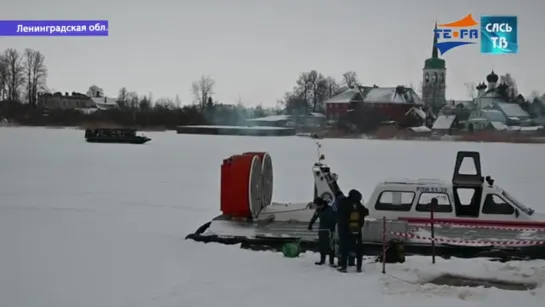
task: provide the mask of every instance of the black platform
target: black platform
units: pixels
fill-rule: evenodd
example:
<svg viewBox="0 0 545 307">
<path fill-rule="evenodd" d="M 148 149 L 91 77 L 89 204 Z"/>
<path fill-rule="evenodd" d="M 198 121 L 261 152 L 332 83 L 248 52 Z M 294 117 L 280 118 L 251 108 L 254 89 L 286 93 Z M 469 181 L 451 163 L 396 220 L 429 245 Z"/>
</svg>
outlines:
<svg viewBox="0 0 545 307">
<path fill-rule="evenodd" d="M 491 258 L 498 261 L 545 259 L 545 246 L 532 246 L 511 248 L 507 248 L 503 246 L 459 246 L 442 244 L 435 247 L 435 255 L 447 259 L 451 257 L 466 258 Z M 217 243 L 229 245 L 235 245 L 240 244 L 241 248 L 259 251 L 267 250 L 276 251 L 281 251 L 284 244 L 297 241 L 297 238 L 282 238 L 260 237 L 251 238 L 243 237 L 225 237 L 214 235 L 202 235 L 209 228 L 211 221 L 198 228 L 195 233 L 187 235 L 185 239 L 190 239 L 198 242 L 209 243 Z M 431 256 L 433 252 L 431 244 L 413 243 L 404 242 L 404 247 L 406 255 L 416 255 Z M 382 252 L 382 244 L 378 243 L 364 242 L 364 255 L 371 256 L 379 256 Z M 301 241 L 299 244 L 302 251 L 318 251 L 318 241 Z"/>
<path fill-rule="evenodd" d="M 250 136 L 292 136 L 296 134 L 295 128 L 274 127 L 254 126 L 255 127 L 235 126 L 209 126 L 191 125 L 189 126 L 178 126 L 176 130 L 178 134 L 191 134 L 214 135 L 227 135 Z"/>
</svg>

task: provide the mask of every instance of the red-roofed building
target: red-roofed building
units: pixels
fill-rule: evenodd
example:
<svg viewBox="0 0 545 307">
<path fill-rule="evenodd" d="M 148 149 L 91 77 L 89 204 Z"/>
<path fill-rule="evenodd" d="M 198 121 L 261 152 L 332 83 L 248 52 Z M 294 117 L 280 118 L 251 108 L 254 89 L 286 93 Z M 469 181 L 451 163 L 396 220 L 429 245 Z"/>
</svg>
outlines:
<svg viewBox="0 0 545 307">
<path fill-rule="evenodd" d="M 375 86 L 371 87 L 361 86 L 347 89 L 339 94 L 325 101 L 326 111 L 327 118 L 331 120 L 337 120 L 346 114 L 352 104 L 363 104 L 364 109 L 371 109 L 376 112 L 380 113 L 389 120 L 396 121 L 401 121 L 412 108 L 416 108 L 420 110 L 423 105 L 422 101 L 415 91 L 411 88 L 401 86 L 395 87 L 379 87 Z"/>
</svg>

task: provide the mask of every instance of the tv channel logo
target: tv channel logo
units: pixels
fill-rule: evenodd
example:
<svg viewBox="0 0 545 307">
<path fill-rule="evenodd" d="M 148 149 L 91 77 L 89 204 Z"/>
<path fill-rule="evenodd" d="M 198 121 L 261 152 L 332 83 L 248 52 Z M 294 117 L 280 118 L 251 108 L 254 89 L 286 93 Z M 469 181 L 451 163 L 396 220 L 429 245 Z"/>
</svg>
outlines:
<svg viewBox="0 0 545 307">
<path fill-rule="evenodd" d="M 481 53 L 486 54 L 514 54 L 518 53 L 518 33 L 517 16 L 481 16 L 481 23 L 480 27 L 481 31 Z"/>
<path fill-rule="evenodd" d="M 435 45 L 441 55 L 454 48 L 467 45 L 476 44 L 479 42 L 479 32 L 478 23 L 473 19 L 472 14 L 469 14 L 463 18 L 453 22 L 437 25 L 434 30 L 436 42 Z"/>
</svg>

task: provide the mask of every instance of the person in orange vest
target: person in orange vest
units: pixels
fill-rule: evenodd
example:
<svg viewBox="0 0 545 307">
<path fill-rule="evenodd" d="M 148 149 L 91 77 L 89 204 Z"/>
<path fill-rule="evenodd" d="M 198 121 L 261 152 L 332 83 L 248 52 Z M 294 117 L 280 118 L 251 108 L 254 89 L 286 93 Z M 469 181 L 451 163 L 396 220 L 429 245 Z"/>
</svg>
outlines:
<svg viewBox="0 0 545 307">
<path fill-rule="evenodd" d="M 362 272 L 362 266 L 363 246 L 362 230 L 364 223 L 365 217 L 369 215 L 369 211 L 362 203 L 362 196 L 360 192 L 356 190 L 351 190 L 346 198 L 344 198 L 339 204 L 338 213 L 338 221 L 339 247 L 340 253 L 339 266 L 338 270 L 341 272 L 347 272 L 347 267 L 350 253 L 355 253 L 357 272 Z"/>
</svg>

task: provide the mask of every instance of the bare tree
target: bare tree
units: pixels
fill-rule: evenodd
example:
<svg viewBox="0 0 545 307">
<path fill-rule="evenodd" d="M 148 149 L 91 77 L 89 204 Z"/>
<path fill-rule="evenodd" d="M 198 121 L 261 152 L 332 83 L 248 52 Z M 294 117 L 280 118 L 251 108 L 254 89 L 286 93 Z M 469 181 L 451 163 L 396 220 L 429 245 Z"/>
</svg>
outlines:
<svg viewBox="0 0 545 307">
<path fill-rule="evenodd" d="M 309 108 L 309 104 L 307 100 L 299 93 L 294 93 L 288 92 L 284 94 L 284 99 L 277 101 L 278 105 L 282 107 L 286 114 L 292 115 L 296 115 L 296 122 L 298 119 L 300 114 L 304 114 Z"/>
<path fill-rule="evenodd" d="M 339 87 L 334 78 L 332 77 L 324 77 L 320 74 L 318 79 L 315 85 L 314 98 L 313 112 L 321 111 L 325 111 L 325 101 L 330 98 L 337 93 Z"/>
<path fill-rule="evenodd" d="M 195 101 L 200 107 L 201 110 L 204 110 L 208 101 L 208 99 L 214 92 L 215 80 L 208 76 L 203 76 L 197 81 L 193 82 L 192 87 L 192 91 Z"/>
<path fill-rule="evenodd" d="M 328 90 L 327 97 L 328 99 L 334 96 L 338 91 L 340 87 L 336 80 L 331 76 L 327 76 L 329 77 L 326 77 L 325 81 L 327 85 L 327 92 Z"/>
<path fill-rule="evenodd" d="M 86 94 L 90 97 L 104 97 L 104 93 L 103 89 L 99 87 L 96 85 L 91 85 L 88 90 Z"/>
<path fill-rule="evenodd" d="M 179 94 L 176 94 L 174 101 L 174 103 L 176 107 L 176 108 L 180 108 L 181 106 L 181 100 L 179 96 Z"/>
<path fill-rule="evenodd" d="M 0 101 L 4 100 L 6 98 L 7 94 L 7 90 L 6 90 L 8 79 L 8 66 L 6 61 L 4 55 L 0 54 Z"/>
<path fill-rule="evenodd" d="M 139 100 L 139 95 L 135 92 L 129 92 L 127 97 L 128 107 L 132 109 L 137 109 L 139 106 L 140 98 Z"/>
<path fill-rule="evenodd" d="M 324 101 L 332 96 L 333 92 L 337 86 L 335 80 L 331 77 L 324 77 L 320 72 L 319 74 L 314 70 L 308 73 L 308 81 L 310 88 L 312 103 L 312 112 L 322 111 L 324 108 Z"/>
<path fill-rule="evenodd" d="M 278 101 L 278 107 L 291 114 L 297 116 L 308 113 L 310 109 L 315 112 L 324 110 L 324 101 L 336 94 L 339 88 L 338 84 L 333 77 L 326 77 L 315 70 L 301 73 L 292 92 L 286 93 L 284 99 Z"/>
<path fill-rule="evenodd" d="M 155 103 L 155 107 L 160 108 L 167 110 L 174 110 L 175 108 L 175 104 L 173 100 L 169 98 L 159 98 Z"/>
<path fill-rule="evenodd" d="M 506 75 L 500 76 L 500 83 L 504 83 L 507 85 L 507 89 L 506 93 L 508 97 L 506 97 L 510 100 L 515 100 L 515 99 L 518 94 L 518 90 L 517 85 L 515 79 L 508 73 L 504 74 Z"/>
<path fill-rule="evenodd" d="M 466 91 L 468 98 L 472 99 L 472 100 L 476 98 L 478 93 L 477 94 L 476 86 L 477 86 L 475 82 L 468 82 L 464 83 L 465 87 L 466 87 Z"/>
<path fill-rule="evenodd" d="M 117 96 L 117 101 L 122 103 L 123 105 L 123 106 L 127 107 L 128 105 L 129 93 L 126 87 L 122 87 L 119 91 L 118 98 Z"/>
<path fill-rule="evenodd" d="M 308 85 L 309 94 L 311 101 L 312 112 L 316 111 L 319 106 L 320 101 L 321 97 L 320 96 L 321 90 L 320 86 L 324 79 L 323 75 L 315 70 L 311 70 L 307 75 L 307 80 L 305 81 L 309 84 Z"/>
<path fill-rule="evenodd" d="M 345 73 L 342 75 L 343 81 L 346 86 L 351 88 L 356 86 L 359 85 L 358 76 L 357 78 L 357 73 L 353 71 L 349 71 Z"/>
<path fill-rule="evenodd" d="M 8 78 L 6 87 L 7 93 L 7 99 L 12 100 L 19 100 L 20 96 L 20 90 L 23 85 L 25 80 L 24 73 L 24 68 L 22 64 L 22 58 L 19 53 L 16 49 L 8 48 L 10 49 L 5 50 L 4 57 L 7 67 L 7 74 Z"/>
<path fill-rule="evenodd" d="M 31 48 L 26 48 L 24 52 L 24 67 L 26 76 L 27 86 L 27 94 L 26 92 L 28 102 L 31 106 L 32 104 L 32 97 L 31 99 L 32 93 L 32 67 L 34 66 L 33 61 L 34 63 L 34 55 L 33 57 L 34 50 L 30 49 Z"/>
<path fill-rule="evenodd" d="M 27 98 L 30 105 L 36 106 L 39 91 L 45 90 L 45 84 L 47 76 L 47 68 L 45 64 L 45 56 L 41 52 L 28 48 L 24 52 L 24 68 L 26 76 L 27 86 Z"/>
<path fill-rule="evenodd" d="M 146 96 L 147 95 L 142 95 L 139 100 L 139 105 L 140 110 L 145 111 L 147 111 L 151 109 L 152 105 L 150 97 Z"/>
<path fill-rule="evenodd" d="M 537 101 L 540 100 L 540 93 L 536 90 L 534 90 L 534 92 L 533 90 L 529 96 L 529 99 L 527 99 L 531 102 Z"/>
<path fill-rule="evenodd" d="M 301 74 L 296 82 L 296 85 L 294 89 L 293 94 L 288 95 L 284 100 L 287 104 L 300 106 L 298 107 L 289 107 L 286 105 L 286 110 L 293 113 L 294 111 L 298 116 L 301 113 L 307 113 L 312 95 L 311 91 L 317 78 L 317 72 L 313 70 L 312 71 L 303 73 Z M 292 103 L 293 101 L 297 101 L 296 104 Z M 294 99 L 295 96 L 299 99 Z"/>
<path fill-rule="evenodd" d="M 267 114 L 262 105 L 263 104 L 260 104 L 254 108 L 252 113 L 252 117 L 257 118 L 259 118 L 267 116 Z"/>
</svg>

